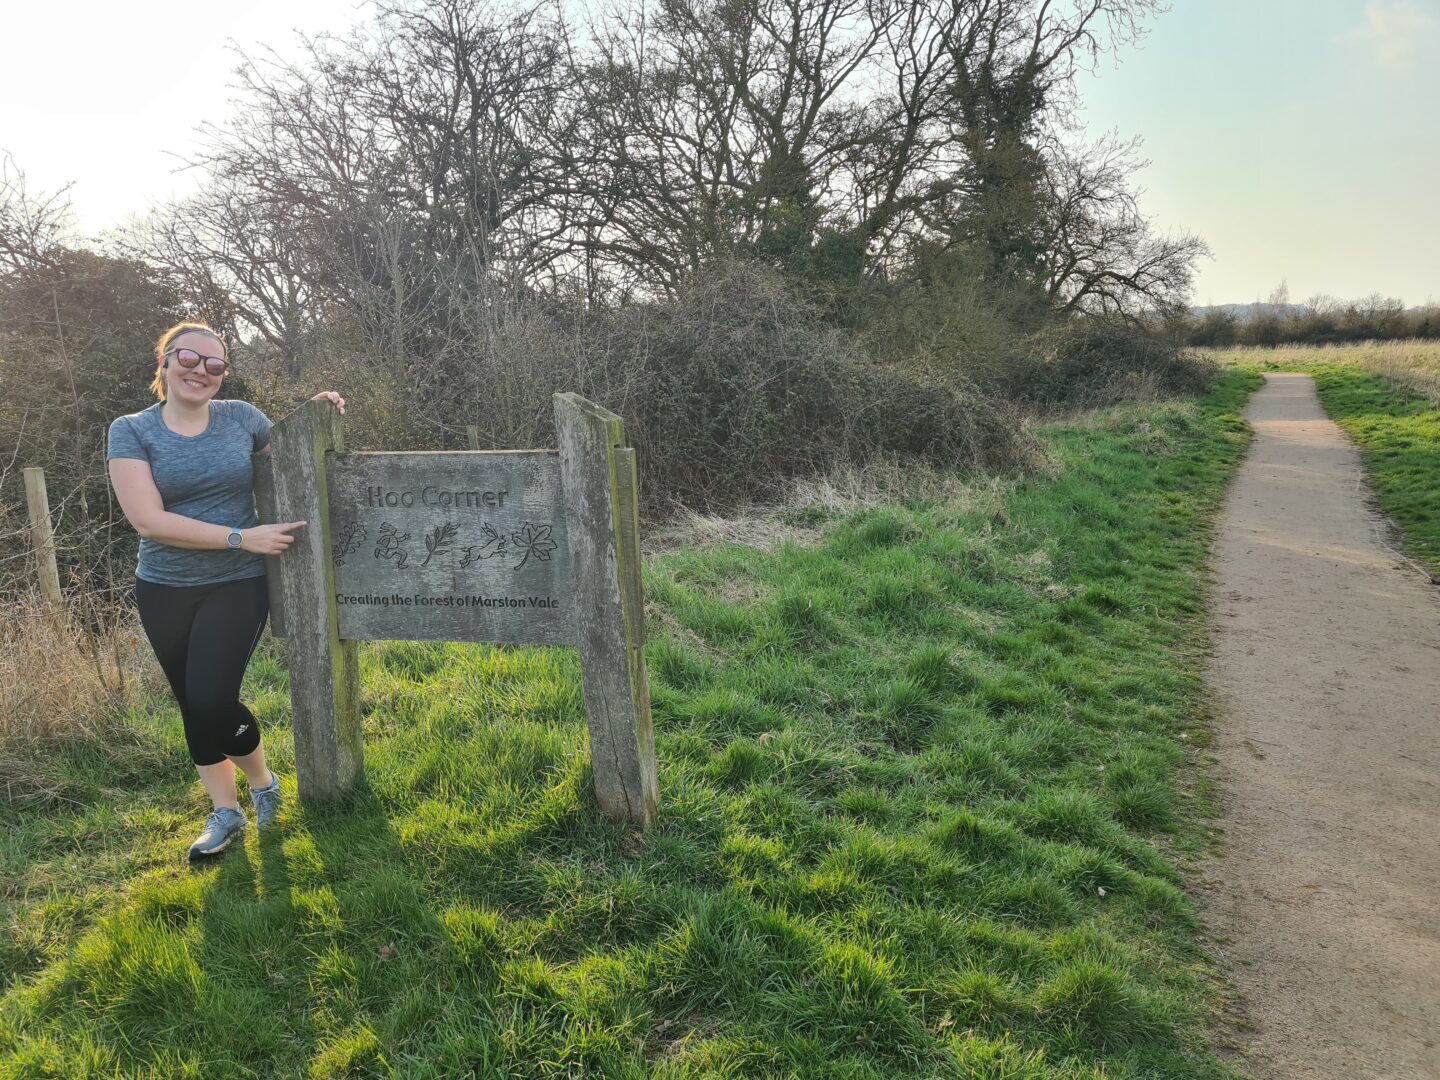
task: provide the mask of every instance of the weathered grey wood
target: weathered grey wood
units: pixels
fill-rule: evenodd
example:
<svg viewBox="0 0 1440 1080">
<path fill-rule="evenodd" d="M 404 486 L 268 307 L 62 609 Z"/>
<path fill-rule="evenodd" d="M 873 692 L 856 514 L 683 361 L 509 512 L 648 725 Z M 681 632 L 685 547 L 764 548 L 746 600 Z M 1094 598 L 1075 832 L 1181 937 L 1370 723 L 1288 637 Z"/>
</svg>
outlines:
<svg viewBox="0 0 1440 1080">
<path fill-rule="evenodd" d="M 639 551 L 638 500 L 633 452 L 625 449 L 623 423 L 618 416 L 575 394 L 556 394 L 554 405 L 577 594 L 576 615 L 593 768 L 599 805 L 606 815 L 648 826 L 658 813 L 658 776 L 643 646 L 644 633 Z"/>
<path fill-rule="evenodd" d="M 44 472 L 43 468 L 24 468 L 23 474 L 28 506 L 31 540 L 35 553 L 38 581 L 42 599 L 54 615 L 64 611 L 64 602 L 59 579 L 54 539 Z"/>
<path fill-rule="evenodd" d="M 479 438 L 479 429 L 477 425 L 467 425 L 467 440 L 470 451 L 480 451 Z"/>
<path fill-rule="evenodd" d="M 276 512 L 272 454 L 267 451 L 252 455 L 254 496 L 258 518 L 262 524 L 272 524 L 278 521 Z M 284 593 L 280 586 L 280 576 L 273 566 L 274 560 L 268 560 L 267 565 L 267 582 L 269 598 L 269 630 L 273 637 L 281 638 L 286 637 L 284 611 Z"/>
<path fill-rule="evenodd" d="M 616 464 L 617 526 L 618 531 L 619 575 L 622 587 L 628 591 L 626 613 L 636 613 L 633 622 L 627 624 L 627 631 L 642 651 L 645 640 L 644 602 L 641 569 L 638 484 L 638 466 L 635 449 L 623 447 L 614 451 Z"/>
<path fill-rule="evenodd" d="M 302 799 L 321 800 L 345 793 L 361 778 L 363 763 L 356 644 L 339 639 L 331 549 L 334 540 L 329 523 L 327 476 L 332 452 L 344 450 L 341 418 L 329 402 L 311 400 L 302 405 L 271 429 L 271 448 L 275 520 L 308 522 L 294 533 L 296 540 L 284 554 L 270 558 L 270 570 L 278 575 L 287 632 L 298 791 Z"/>
<path fill-rule="evenodd" d="M 575 645 L 575 585 L 557 451 L 502 451 L 418 453 L 349 453 L 332 455 L 327 477 L 340 637 L 352 640 L 428 640 Z"/>
<path fill-rule="evenodd" d="M 645 665 L 636 462 L 619 417 L 571 393 L 554 397 L 560 451 L 345 454 L 339 419 L 327 402 L 309 402 L 272 430 L 272 453 L 255 458 L 256 506 L 264 521 L 308 520 L 286 555 L 271 560 L 272 631 L 289 636 L 297 770 L 302 798 L 338 795 L 359 780 L 363 764 L 355 639 L 404 639 L 508 641 L 579 644 L 598 803 L 607 815 L 649 826 L 658 812 L 658 776 Z"/>
</svg>

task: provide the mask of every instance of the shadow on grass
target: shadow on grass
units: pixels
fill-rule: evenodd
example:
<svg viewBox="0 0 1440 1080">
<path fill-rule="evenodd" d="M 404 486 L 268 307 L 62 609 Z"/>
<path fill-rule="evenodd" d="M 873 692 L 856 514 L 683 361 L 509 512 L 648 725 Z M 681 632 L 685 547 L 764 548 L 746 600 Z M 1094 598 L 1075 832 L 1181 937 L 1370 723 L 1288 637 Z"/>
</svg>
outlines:
<svg viewBox="0 0 1440 1080">
<path fill-rule="evenodd" d="M 386 1053 L 425 1033 L 436 992 L 446 985 L 439 973 L 449 968 L 449 934 L 421 890 L 425 875 L 411 866 L 385 806 L 372 788 L 364 784 L 342 799 L 323 805 L 287 806 L 278 825 L 226 857 L 205 891 L 193 955 L 203 979 L 199 1013 L 205 1032 L 202 1076 L 336 1076 L 386 1074 L 395 1066 Z"/>
</svg>

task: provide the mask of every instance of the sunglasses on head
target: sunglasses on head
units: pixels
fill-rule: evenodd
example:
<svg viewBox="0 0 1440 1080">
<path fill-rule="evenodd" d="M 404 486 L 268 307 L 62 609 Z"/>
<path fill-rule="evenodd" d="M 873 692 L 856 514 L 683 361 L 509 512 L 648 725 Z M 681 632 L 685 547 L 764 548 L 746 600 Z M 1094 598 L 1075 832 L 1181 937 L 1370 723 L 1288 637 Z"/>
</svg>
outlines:
<svg viewBox="0 0 1440 1080">
<path fill-rule="evenodd" d="M 196 368 L 203 360 L 206 373 L 217 376 L 225 374 L 229 365 L 224 357 L 204 356 L 194 350 L 186 348 L 167 350 L 167 355 L 173 355 L 179 366 L 187 370 Z"/>
</svg>

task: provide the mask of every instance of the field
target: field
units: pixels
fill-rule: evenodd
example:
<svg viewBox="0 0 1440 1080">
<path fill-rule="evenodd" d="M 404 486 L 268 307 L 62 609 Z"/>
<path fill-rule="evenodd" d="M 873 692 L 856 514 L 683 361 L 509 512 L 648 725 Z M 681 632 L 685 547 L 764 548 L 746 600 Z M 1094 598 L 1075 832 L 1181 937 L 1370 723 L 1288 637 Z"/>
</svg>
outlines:
<svg viewBox="0 0 1440 1080">
<path fill-rule="evenodd" d="M 1384 379 L 1397 388 L 1409 390 L 1428 399 L 1432 405 L 1440 407 L 1440 341 L 1413 339 L 1331 346 L 1283 346 L 1275 348 L 1245 348 L 1206 350 L 1207 354 L 1227 366 L 1246 367 L 1258 370 L 1307 370 L 1333 367 L 1356 368 Z"/>
<path fill-rule="evenodd" d="M 884 506 L 799 505 L 724 542 L 672 546 L 648 560 L 649 656 L 661 771 L 661 823 L 644 835 L 601 819 L 593 807 L 575 656 L 563 651 L 390 643 L 363 651 L 368 788 L 339 808 L 286 807 L 279 827 L 199 870 L 183 865 L 183 851 L 205 811 L 169 706 L 143 699 L 106 738 L 61 743 L 32 799 L 2 805 L 0 1077 L 704 1076 L 1068 1078 L 1230 1077 L 1204 1041 L 1220 1003 L 1183 885 L 1183 867 L 1208 845 L 1204 776 L 1193 758 L 1207 731 L 1200 667 L 1207 532 L 1248 435 L 1236 415 L 1257 376 L 1232 371 L 1208 399 L 1123 407 L 1041 430 L 1053 475 L 1003 480 L 944 479 Z M 248 692 L 270 729 L 278 768 L 289 770 L 286 671 L 273 645 L 252 666 Z"/>
</svg>

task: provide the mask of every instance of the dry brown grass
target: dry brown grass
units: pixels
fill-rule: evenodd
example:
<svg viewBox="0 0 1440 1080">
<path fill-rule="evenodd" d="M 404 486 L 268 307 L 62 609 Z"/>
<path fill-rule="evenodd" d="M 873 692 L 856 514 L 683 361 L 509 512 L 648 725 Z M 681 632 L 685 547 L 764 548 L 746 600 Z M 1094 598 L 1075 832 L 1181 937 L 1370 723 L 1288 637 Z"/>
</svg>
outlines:
<svg viewBox="0 0 1440 1080">
<path fill-rule="evenodd" d="M 750 506 L 722 516 L 681 510 L 644 538 L 645 553 L 656 554 L 683 546 L 706 547 L 733 543 L 766 551 L 789 542 L 803 546 L 816 542 L 828 526 L 829 516 L 907 502 L 946 502 L 961 511 L 1000 512 L 1011 480 L 996 476 L 965 476 L 957 471 L 914 462 L 884 459 L 861 465 L 842 465 L 818 476 L 788 480 L 771 504 Z"/>
<path fill-rule="evenodd" d="M 1382 343 L 1364 347 L 1357 361 L 1368 369 L 1395 384 L 1423 395 L 1434 405 L 1440 406 L 1440 342 L 1435 341 Z"/>
<path fill-rule="evenodd" d="M 1302 368 L 1319 364 L 1350 364 L 1359 366 L 1402 388 L 1424 395 L 1433 403 L 1440 407 L 1440 341 L 1413 339 L 1401 341 L 1365 342 L 1355 344 L 1318 346 L 1295 345 L 1270 349 L 1255 347 L 1214 350 L 1211 354 L 1221 365 L 1258 364 L 1273 368 Z"/>
<path fill-rule="evenodd" d="M 55 793 L 42 766 L 47 751 L 64 740 L 101 740 L 113 736 L 126 707 L 140 695 L 155 691 L 158 671 L 131 616 L 100 605 L 80 603 L 58 613 L 47 607 L 38 596 L 29 593 L 6 605 L 5 619 L 0 620 L 0 802 L 52 797 Z"/>
<path fill-rule="evenodd" d="M 973 509 L 992 512 L 1003 502 L 1003 493 L 1012 481 L 997 475 L 974 476 L 912 462 L 886 459 L 863 465 L 842 466 L 820 476 L 794 480 L 788 486 L 785 503 L 790 510 L 818 508 L 834 512 L 848 512 L 908 501 L 952 503 L 965 512 Z"/>
</svg>

